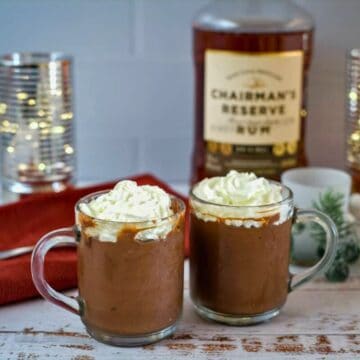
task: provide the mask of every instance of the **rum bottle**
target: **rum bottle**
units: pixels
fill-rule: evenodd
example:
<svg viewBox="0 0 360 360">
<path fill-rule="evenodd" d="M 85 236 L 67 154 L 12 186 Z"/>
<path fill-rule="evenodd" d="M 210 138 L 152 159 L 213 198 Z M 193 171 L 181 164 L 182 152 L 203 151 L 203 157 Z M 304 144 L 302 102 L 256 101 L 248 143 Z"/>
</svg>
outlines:
<svg viewBox="0 0 360 360">
<path fill-rule="evenodd" d="M 195 143 L 193 157 L 193 172 L 192 181 L 195 182 L 205 177 L 223 175 L 231 169 L 254 172 L 259 176 L 279 179 L 281 172 L 289 168 L 306 165 L 305 142 L 305 132 L 307 111 L 306 100 L 307 77 L 311 59 L 313 39 L 313 21 L 309 14 L 289 0 L 216 0 L 200 12 L 193 23 L 193 52 L 195 68 Z"/>
</svg>

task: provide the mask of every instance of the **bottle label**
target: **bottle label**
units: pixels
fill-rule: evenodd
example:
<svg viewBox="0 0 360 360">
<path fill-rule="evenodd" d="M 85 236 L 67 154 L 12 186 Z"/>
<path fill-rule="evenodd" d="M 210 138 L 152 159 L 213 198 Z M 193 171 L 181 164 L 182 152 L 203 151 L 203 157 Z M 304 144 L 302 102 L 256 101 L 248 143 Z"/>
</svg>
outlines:
<svg viewBox="0 0 360 360">
<path fill-rule="evenodd" d="M 303 69 L 303 51 L 295 51 L 256 53 L 247 53 L 208 49 L 205 54 L 204 137 L 206 145 L 206 168 L 211 174 L 224 173 L 230 169 L 249 170 L 255 171 L 261 175 L 269 175 L 276 174 L 280 169 L 296 165 L 298 144 L 301 132 L 301 112 Z"/>
</svg>

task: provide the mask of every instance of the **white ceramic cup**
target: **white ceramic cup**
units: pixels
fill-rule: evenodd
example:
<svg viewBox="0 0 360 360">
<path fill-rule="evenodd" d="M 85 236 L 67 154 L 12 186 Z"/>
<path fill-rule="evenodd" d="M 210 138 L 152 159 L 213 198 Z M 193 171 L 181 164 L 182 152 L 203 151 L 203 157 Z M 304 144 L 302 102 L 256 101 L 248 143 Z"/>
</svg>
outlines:
<svg viewBox="0 0 360 360">
<path fill-rule="evenodd" d="M 323 167 L 305 167 L 301 168 L 297 168 L 286 171 L 282 174 L 281 182 L 293 191 L 295 205 L 302 208 L 313 208 L 313 202 L 318 200 L 320 195 L 324 192 L 330 190 L 343 194 L 344 198 L 344 212 L 348 211 L 351 188 L 351 176 L 344 171 L 336 169 Z"/>
<path fill-rule="evenodd" d="M 300 208 L 313 208 L 314 202 L 318 202 L 320 196 L 327 191 L 331 190 L 342 194 L 344 198 L 343 209 L 345 215 L 348 211 L 351 188 L 351 178 L 346 172 L 336 169 L 321 167 L 306 167 L 302 168 L 297 168 L 289 170 L 283 173 L 281 179 L 282 183 L 293 191 L 293 196 L 295 205 Z M 293 234 L 292 241 L 291 263 L 298 265 L 311 266 L 318 261 L 318 244 L 311 235 L 311 230 L 307 224 L 302 232 L 297 234 Z"/>
</svg>

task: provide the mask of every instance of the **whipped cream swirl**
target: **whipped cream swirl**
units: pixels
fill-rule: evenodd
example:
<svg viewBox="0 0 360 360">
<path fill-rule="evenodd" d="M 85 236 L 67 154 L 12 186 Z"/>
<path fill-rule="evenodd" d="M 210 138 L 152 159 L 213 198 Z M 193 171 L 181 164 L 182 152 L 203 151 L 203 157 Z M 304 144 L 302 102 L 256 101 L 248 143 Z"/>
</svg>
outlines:
<svg viewBox="0 0 360 360">
<path fill-rule="evenodd" d="M 225 223 L 230 225 L 252 227 L 260 227 L 262 223 L 261 219 L 267 218 L 279 214 L 281 223 L 288 218 L 290 209 L 285 210 L 286 214 L 281 214 L 281 207 L 278 203 L 283 199 L 281 186 L 280 186 L 261 177 L 257 177 L 254 173 L 242 173 L 232 170 L 225 176 L 219 177 L 207 178 L 198 183 L 193 189 L 192 193 L 196 198 L 191 198 L 191 204 L 196 216 L 205 221 L 217 221 L 219 218 L 224 219 Z M 265 208 L 256 208 L 265 205 L 270 205 Z M 204 201 L 202 202 L 197 200 L 197 198 Z"/>
<path fill-rule="evenodd" d="M 171 219 L 166 219 L 175 213 L 170 206 L 172 201 L 169 194 L 157 186 L 146 185 L 140 186 L 134 181 L 125 180 L 119 182 L 112 190 L 92 200 L 88 203 L 80 203 L 80 210 L 85 214 L 93 218 L 100 220 L 104 220 L 104 222 L 95 222 L 94 227 L 89 227 L 85 229 L 89 236 L 94 236 L 98 237 L 100 241 L 116 241 L 118 232 L 128 223 L 136 227 L 138 222 L 139 229 L 147 228 L 138 232 L 135 238 L 142 241 L 165 238 L 172 228 Z M 149 221 L 149 228 L 145 225 Z M 116 224 L 117 221 L 122 224 Z"/>
</svg>

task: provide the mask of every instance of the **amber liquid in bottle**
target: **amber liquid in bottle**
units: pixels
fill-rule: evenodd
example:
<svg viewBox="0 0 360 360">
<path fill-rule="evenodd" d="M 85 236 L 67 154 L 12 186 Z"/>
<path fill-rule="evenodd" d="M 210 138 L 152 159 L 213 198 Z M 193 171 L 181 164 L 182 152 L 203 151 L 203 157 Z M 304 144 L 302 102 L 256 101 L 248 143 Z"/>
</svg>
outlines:
<svg viewBox="0 0 360 360">
<path fill-rule="evenodd" d="M 304 143 L 305 139 L 306 118 L 307 114 L 306 99 L 307 79 L 312 53 L 312 42 L 313 34 L 312 30 L 292 32 L 247 33 L 223 31 L 219 31 L 193 26 L 193 51 L 195 67 L 195 143 L 193 156 L 192 183 L 196 182 L 205 177 L 224 175 L 229 169 L 228 165 L 214 171 L 206 166 L 207 157 L 210 152 L 223 159 L 225 163 L 229 156 L 235 158 L 238 164 L 243 164 L 238 171 L 253 171 L 258 175 L 278 180 L 282 171 L 292 167 L 305 166 L 307 162 Z M 298 50 L 303 51 L 302 58 L 302 94 L 300 94 L 300 137 L 289 153 L 281 149 L 275 157 L 276 150 L 273 146 L 258 146 L 248 147 L 219 144 L 205 140 L 204 135 L 205 64 L 206 58 L 206 51 L 209 49 L 244 53 L 259 54 L 287 52 Z M 259 166 L 252 166 L 254 158 L 258 160 Z M 265 165 L 263 165 L 262 159 L 265 159 Z M 260 153 L 260 157 L 255 158 Z"/>
</svg>

